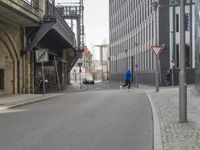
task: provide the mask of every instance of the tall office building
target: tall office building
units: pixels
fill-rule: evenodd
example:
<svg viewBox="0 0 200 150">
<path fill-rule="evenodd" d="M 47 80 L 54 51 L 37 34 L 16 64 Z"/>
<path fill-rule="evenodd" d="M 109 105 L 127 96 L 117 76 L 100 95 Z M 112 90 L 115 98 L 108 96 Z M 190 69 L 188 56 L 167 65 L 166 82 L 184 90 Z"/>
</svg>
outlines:
<svg viewBox="0 0 200 150">
<path fill-rule="evenodd" d="M 186 0 L 185 3 L 185 56 L 185 63 L 187 75 L 186 80 L 187 78 L 187 83 L 194 83 L 195 67 L 195 21 L 194 0 Z M 181 51 L 180 46 L 180 6 L 178 3 L 177 5 L 173 5 L 169 7 L 170 25 L 170 60 L 174 62 L 174 64 L 172 64 L 171 62 L 170 67 L 171 69 L 174 65 L 174 71 L 175 85 L 177 84 L 179 74 L 180 54 Z"/>
<path fill-rule="evenodd" d="M 174 52 L 176 47 L 180 41 L 178 41 L 178 36 L 179 32 L 170 31 L 171 29 L 171 24 L 175 25 L 177 21 L 177 27 L 181 26 L 178 19 L 173 23 L 174 18 L 170 16 L 172 12 L 177 16 L 179 5 L 171 7 L 168 0 L 162 0 L 158 1 L 159 5 L 156 12 L 153 5 L 154 0 L 109 0 L 109 17 L 110 25 L 109 29 L 110 41 L 110 81 L 124 81 L 124 74 L 127 68 L 131 67 L 133 71 L 133 80 L 137 78 L 139 81 L 139 83 L 153 85 L 155 84 L 156 60 L 156 56 L 152 53 L 151 46 L 160 45 L 166 45 L 160 55 L 160 81 L 161 85 L 165 85 L 165 77 L 167 70 L 172 71 L 172 65 L 174 61 L 178 64 L 179 60 L 172 60 L 177 59 L 180 53 L 176 52 L 176 58 L 174 58 L 175 54 Z M 175 81 L 178 81 L 178 75 L 179 67 L 177 64 L 173 70 Z M 194 67 L 192 59 L 187 60 L 191 67 Z M 189 51 L 191 58 L 195 57 Z M 188 17 L 190 20 L 190 15 Z M 176 12 L 172 10 L 176 10 Z M 175 40 L 176 44 L 174 42 Z"/>
<path fill-rule="evenodd" d="M 198 0 L 195 1 L 196 10 L 195 8 L 196 14 L 196 19 L 195 17 L 196 21 L 196 86 L 199 90 L 200 92 L 200 1 Z"/>
</svg>

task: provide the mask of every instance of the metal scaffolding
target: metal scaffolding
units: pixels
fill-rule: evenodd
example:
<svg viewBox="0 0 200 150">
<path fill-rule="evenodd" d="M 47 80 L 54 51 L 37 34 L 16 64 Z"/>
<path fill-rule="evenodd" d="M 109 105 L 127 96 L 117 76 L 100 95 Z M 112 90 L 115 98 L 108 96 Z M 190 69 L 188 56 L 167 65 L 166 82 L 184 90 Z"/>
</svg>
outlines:
<svg viewBox="0 0 200 150">
<path fill-rule="evenodd" d="M 75 19 L 76 23 L 76 28 L 77 42 L 77 46 L 79 49 L 83 49 L 84 47 L 84 15 L 84 11 L 83 0 L 66 0 L 63 2 L 64 1 L 60 2 L 58 0 L 57 6 L 56 6 L 58 10 L 65 20 L 71 21 L 71 27 L 73 31 L 74 26 L 73 22 Z"/>
</svg>

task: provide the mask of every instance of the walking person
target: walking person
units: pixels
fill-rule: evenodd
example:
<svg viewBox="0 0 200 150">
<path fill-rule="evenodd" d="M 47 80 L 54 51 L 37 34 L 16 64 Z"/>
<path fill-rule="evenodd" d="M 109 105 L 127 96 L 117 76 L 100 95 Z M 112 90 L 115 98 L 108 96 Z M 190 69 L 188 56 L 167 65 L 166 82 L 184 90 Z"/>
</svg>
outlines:
<svg viewBox="0 0 200 150">
<path fill-rule="evenodd" d="M 126 73 L 125 78 L 125 84 L 121 85 L 120 88 L 121 89 L 126 86 L 128 86 L 128 91 L 130 89 L 131 83 L 131 79 L 132 73 L 130 68 L 129 68 Z"/>
</svg>

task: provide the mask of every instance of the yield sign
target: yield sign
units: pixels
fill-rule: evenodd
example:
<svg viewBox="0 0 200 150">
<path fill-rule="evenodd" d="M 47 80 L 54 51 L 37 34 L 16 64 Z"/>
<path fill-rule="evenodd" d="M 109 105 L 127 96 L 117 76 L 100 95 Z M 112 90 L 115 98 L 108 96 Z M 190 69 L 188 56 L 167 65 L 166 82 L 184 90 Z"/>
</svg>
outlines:
<svg viewBox="0 0 200 150">
<path fill-rule="evenodd" d="M 164 47 L 162 46 L 151 46 L 151 49 L 156 56 L 159 56 Z"/>
</svg>

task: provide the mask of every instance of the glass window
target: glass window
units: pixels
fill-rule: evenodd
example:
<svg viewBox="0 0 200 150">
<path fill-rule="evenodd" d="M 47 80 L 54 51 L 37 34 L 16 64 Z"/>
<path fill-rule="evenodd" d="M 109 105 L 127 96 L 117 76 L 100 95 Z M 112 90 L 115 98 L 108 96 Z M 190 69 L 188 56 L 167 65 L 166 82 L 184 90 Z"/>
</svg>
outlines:
<svg viewBox="0 0 200 150">
<path fill-rule="evenodd" d="M 186 67 L 190 67 L 190 47 L 187 43 L 185 46 L 185 65 Z"/>
<path fill-rule="evenodd" d="M 176 65 L 176 68 L 179 68 L 179 44 L 176 44 L 176 55 L 175 53 L 176 57 L 175 61 Z"/>
<path fill-rule="evenodd" d="M 179 14 L 176 14 L 176 32 L 179 32 Z"/>
<path fill-rule="evenodd" d="M 190 13 L 186 13 L 185 16 L 185 31 L 190 31 Z"/>
</svg>

